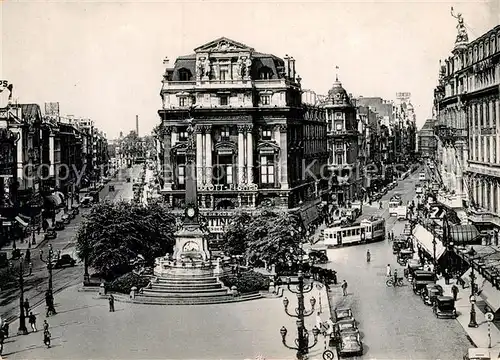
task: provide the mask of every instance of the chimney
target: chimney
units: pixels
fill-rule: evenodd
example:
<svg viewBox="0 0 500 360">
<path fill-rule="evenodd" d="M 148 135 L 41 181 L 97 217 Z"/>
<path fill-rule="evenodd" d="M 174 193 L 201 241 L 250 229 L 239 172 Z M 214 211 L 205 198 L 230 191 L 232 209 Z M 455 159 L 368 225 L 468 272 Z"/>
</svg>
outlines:
<svg viewBox="0 0 500 360">
<path fill-rule="evenodd" d="M 284 58 L 285 62 L 285 75 L 288 80 L 290 77 L 290 58 L 287 53 Z"/>
<path fill-rule="evenodd" d="M 137 114 L 136 116 L 136 133 L 138 137 L 139 135 L 139 118 Z"/>
<path fill-rule="evenodd" d="M 290 74 L 291 79 L 295 80 L 296 73 L 295 70 L 295 60 L 292 56 L 290 59 L 291 65 L 291 76 Z"/>
</svg>

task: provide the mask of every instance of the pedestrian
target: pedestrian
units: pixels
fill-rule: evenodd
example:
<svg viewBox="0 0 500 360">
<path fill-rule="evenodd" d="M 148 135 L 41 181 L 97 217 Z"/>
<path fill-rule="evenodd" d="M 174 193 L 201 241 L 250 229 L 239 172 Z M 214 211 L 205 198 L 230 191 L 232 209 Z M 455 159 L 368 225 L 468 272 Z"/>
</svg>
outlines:
<svg viewBox="0 0 500 360">
<path fill-rule="evenodd" d="M 48 325 L 47 320 L 44 320 L 43 326 L 44 332 L 47 331 L 48 331 L 49 327 L 49 323 Z"/>
<path fill-rule="evenodd" d="M 23 302 L 24 311 L 25 309 L 25 314 L 29 314 L 30 305 L 28 299 L 25 299 L 24 304 Z"/>
<path fill-rule="evenodd" d="M 9 323 L 5 321 L 1 329 L 1 331 L 3 331 L 5 338 L 8 338 L 9 336 Z"/>
<path fill-rule="evenodd" d="M 323 333 L 323 329 L 321 328 L 323 328 L 322 321 L 320 314 L 320 312 L 317 312 L 316 319 L 316 326 L 319 331 L 320 329 L 320 333 Z"/>
<path fill-rule="evenodd" d="M 448 269 L 445 267 L 443 271 L 443 276 L 445 280 L 445 284 L 448 285 L 449 285 L 450 275 L 449 277 Z"/>
<path fill-rule="evenodd" d="M 30 324 L 33 331 L 33 332 L 37 332 L 36 323 L 36 316 L 31 312 L 30 311 L 29 318 L 29 324 Z"/>
<path fill-rule="evenodd" d="M 451 289 L 453 295 L 454 301 L 457 301 L 457 297 L 459 292 L 459 288 L 454 284 Z"/>
<path fill-rule="evenodd" d="M 379 209 L 382 209 L 383 207 L 382 201 L 380 201 L 379 204 Z"/>
<path fill-rule="evenodd" d="M 4 329 L 0 330 L 0 357 L 3 353 L 3 349 L 5 337 L 5 335 L 3 330 Z"/>
<path fill-rule="evenodd" d="M 50 332 L 48 330 L 44 330 L 43 337 L 43 341 L 47 348 L 50 348 L 51 336 Z"/>
<path fill-rule="evenodd" d="M 347 296 L 347 287 L 348 285 L 346 281 L 347 280 L 343 280 L 341 287 L 342 287 L 343 295 L 343 296 Z"/>
<path fill-rule="evenodd" d="M 113 295 L 109 295 L 109 312 L 113 312 L 115 311 L 114 304 L 114 299 Z"/>
<path fill-rule="evenodd" d="M 386 276 L 389 277 L 391 276 L 391 265 L 389 264 L 387 264 L 386 271 Z"/>
<path fill-rule="evenodd" d="M 33 270 L 33 266 L 32 262 L 29 262 L 29 275 L 32 275 Z"/>
</svg>

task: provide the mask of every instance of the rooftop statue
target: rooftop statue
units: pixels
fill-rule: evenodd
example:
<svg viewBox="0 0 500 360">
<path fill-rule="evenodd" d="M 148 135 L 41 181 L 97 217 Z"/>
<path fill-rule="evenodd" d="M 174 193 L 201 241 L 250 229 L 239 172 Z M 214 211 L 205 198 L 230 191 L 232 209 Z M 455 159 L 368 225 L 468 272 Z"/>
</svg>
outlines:
<svg viewBox="0 0 500 360">
<path fill-rule="evenodd" d="M 461 43 L 468 42 L 468 36 L 464 21 L 461 12 L 456 15 L 454 14 L 454 10 L 452 6 L 451 8 L 451 15 L 458 20 L 458 23 L 456 27 L 458 32 L 456 39 L 456 43 Z"/>
</svg>

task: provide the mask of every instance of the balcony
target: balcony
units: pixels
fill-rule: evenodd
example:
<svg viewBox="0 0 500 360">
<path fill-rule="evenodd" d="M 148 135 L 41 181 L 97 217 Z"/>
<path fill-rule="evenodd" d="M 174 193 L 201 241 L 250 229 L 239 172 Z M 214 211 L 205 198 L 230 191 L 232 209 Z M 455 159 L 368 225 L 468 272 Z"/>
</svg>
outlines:
<svg viewBox="0 0 500 360">
<path fill-rule="evenodd" d="M 333 137 L 354 137 L 358 136 L 358 131 L 356 130 L 329 130 L 327 134 L 328 136 Z"/>
<path fill-rule="evenodd" d="M 496 177 L 500 177 L 500 164 L 490 164 L 482 163 L 471 161 L 469 161 L 469 165 L 467 169 L 467 172 L 475 173 L 488 176 Z"/>
</svg>

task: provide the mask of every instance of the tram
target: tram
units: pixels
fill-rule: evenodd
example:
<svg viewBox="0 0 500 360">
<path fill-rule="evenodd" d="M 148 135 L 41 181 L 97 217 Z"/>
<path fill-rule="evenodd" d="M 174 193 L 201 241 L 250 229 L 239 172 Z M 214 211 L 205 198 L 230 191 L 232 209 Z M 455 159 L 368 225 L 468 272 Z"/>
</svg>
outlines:
<svg viewBox="0 0 500 360">
<path fill-rule="evenodd" d="M 335 247 L 381 241 L 385 239 L 385 220 L 380 217 L 370 217 L 372 218 L 360 220 L 361 222 L 346 226 L 338 226 L 324 229 L 323 232 L 324 243 L 328 248 Z"/>
</svg>

